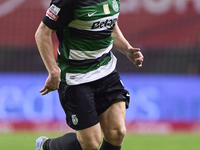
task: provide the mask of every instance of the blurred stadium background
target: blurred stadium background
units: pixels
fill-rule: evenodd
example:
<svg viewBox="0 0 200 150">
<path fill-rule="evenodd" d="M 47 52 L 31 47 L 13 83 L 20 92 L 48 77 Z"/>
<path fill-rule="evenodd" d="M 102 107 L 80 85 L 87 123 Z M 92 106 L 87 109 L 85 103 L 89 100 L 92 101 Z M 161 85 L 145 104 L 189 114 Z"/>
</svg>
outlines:
<svg viewBox="0 0 200 150">
<path fill-rule="evenodd" d="M 121 13 L 118 22 L 124 35 L 134 47 L 140 47 L 145 59 L 143 67 L 139 69 L 135 68 L 121 53 L 114 49 L 112 50 L 118 59 L 118 64 L 117 69 L 120 73 L 124 84 L 130 92 L 131 98 L 131 102 L 130 107 L 127 111 L 127 117 L 126 121 L 128 132 L 135 133 L 142 133 L 161 134 L 179 132 L 196 133 L 200 133 L 200 65 L 200 0 L 121 0 Z M 0 121 L 0 133 L 10 133 L 14 131 L 60 131 L 69 129 L 65 124 L 65 118 L 57 96 L 57 92 L 53 92 L 45 96 L 41 96 L 38 91 L 42 88 L 47 76 L 47 72 L 41 59 L 34 40 L 34 34 L 48 7 L 50 0 L 0 0 L 0 17 L 1 21 L 0 26 Z M 58 44 L 54 36 L 55 51 Z"/>
</svg>

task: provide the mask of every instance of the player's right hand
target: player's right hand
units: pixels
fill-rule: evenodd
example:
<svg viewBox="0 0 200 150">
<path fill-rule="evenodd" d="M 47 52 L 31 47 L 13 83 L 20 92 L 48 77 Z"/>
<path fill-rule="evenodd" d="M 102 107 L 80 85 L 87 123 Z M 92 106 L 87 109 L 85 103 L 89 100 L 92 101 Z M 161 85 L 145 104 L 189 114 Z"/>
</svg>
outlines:
<svg viewBox="0 0 200 150">
<path fill-rule="evenodd" d="M 45 95 L 52 91 L 57 90 L 59 88 L 60 80 L 60 73 L 56 74 L 52 75 L 50 73 L 46 80 L 44 87 L 39 91 L 42 95 Z"/>
</svg>

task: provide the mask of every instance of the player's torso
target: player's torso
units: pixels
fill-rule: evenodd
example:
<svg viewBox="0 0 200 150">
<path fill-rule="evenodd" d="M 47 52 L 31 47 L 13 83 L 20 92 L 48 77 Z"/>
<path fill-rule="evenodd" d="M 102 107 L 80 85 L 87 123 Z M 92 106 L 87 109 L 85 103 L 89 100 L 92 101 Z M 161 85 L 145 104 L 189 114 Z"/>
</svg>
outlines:
<svg viewBox="0 0 200 150">
<path fill-rule="evenodd" d="M 116 59 L 112 53 L 110 52 L 113 46 L 113 40 L 112 33 L 113 27 L 118 19 L 119 12 L 120 6 L 120 0 L 76 0 L 74 4 L 74 9 L 73 13 L 74 17 L 63 31 L 64 39 L 62 44 L 62 49 L 59 53 L 58 58 L 58 64 L 61 70 L 62 81 L 72 85 L 94 81 L 103 77 L 111 73 L 115 69 L 116 63 Z"/>
<path fill-rule="evenodd" d="M 65 42 L 67 45 L 66 49 L 73 52 L 73 50 L 85 51 L 86 55 L 90 56 L 91 55 L 86 53 L 88 52 L 103 49 L 110 46 L 113 43 L 112 34 L 113 27 L 118 19 L 120 7 L 120 0 L 76 0 L 74 3 L 74 16 L 72 21 L 68 24 L 66 32 L 67 37 L 65 38 L 69 42 Z M 84 59 L 95 59 L 92 57 L 88 57 Z M 69 57 L 73 57 L 72 55 L 70 56 L 70 51 L 69 53 Z"/>
</svg>

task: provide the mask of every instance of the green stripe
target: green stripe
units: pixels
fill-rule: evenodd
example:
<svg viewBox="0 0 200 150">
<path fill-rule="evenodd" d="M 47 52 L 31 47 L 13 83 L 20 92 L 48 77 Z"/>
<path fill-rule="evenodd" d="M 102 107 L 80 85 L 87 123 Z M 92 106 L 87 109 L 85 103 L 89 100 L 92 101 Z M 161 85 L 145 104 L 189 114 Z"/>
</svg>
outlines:
<svg viewBox="0 0 200 150">
<path fill-rule="evenodd" d="M 64 76 L 65 78 L 65 73 L 80 73 L 84 74 L 91 71 L 98 69 L 99 67 L 107 65 L 110 62 L 111 58 L 110 56 L 105 58 L 97 64 L 95 64 L 84 66 L 75 66 L 69 65 L 69 64 L 65 62 L 58 64 L 60 68 L 62 71 L 62 80 Z"/>
<path fill-rule="evenodd" d="M 70 46 L 69 48 L 70 44 L 69 46 L 70 35 L 69 28 L 67 27 L 63 29 L 63 37 L 62 50 L 60 50 L 61 56 L 60 54 L 61 59 L 68 59 L 69 57 L 69 52 Z"/>
<path fill-rule="evenodd" d="M 112 0 L 109 0 L 107 1 L 93 5 L 85 7 L 83 7 L 80 9 L 76 9 L 75 12 L 75 19 L 77 19 L 85 21 L 90 21 L 100 19 L 102 19 L 102 16 L 107 17 L 107 16 L 111 16 L 116 14 L 119 12 L 115 12 L 113 9 L 112 4 Z M 108 4 L 109 6 L 110 14 L 104 14 L 103 4 L 104 6 L 104 4 Z M 97 13 L 95 13 L 92 17 L 88 17 L 88 13 L 92 13 L 94 12 L 97 11 Z M 117 0 L 118 6 L 120 6 L 120 2 L 121 1 Z"/>
<path fill-rule="evenodd" d="M 70 41 L 70 48 L 73 50 L 88 51 L 93 51 L 101 49 L 106 48 L 112 44 L 113 43 L 113 39 L 112 34 L 111 36 L 105 39 L 99 40 L 84 40 L 71 38 Z"/>
<path fill-rule="evenodd" d="M 70 50 L 69 46 L 68 42 L 69 44 L 70 35 L 69 28 L 67 27 L 63 29 L 63 40 L 62 47 L 61 51 L 59 48 L 60 54 L 57 58 L 57 64 L 61 70 L 63 70 L 61 69 L 65 66 L 67 61 L 69 57 L 69 48 Z M 64 82 L 66 82 L 65 79 L 65 73 L 62 71 L 61 72 L 61 80 L 62 82 L 64 78 Z M 59 56 L 59 60 L 58 58 Z"/>
</svg>

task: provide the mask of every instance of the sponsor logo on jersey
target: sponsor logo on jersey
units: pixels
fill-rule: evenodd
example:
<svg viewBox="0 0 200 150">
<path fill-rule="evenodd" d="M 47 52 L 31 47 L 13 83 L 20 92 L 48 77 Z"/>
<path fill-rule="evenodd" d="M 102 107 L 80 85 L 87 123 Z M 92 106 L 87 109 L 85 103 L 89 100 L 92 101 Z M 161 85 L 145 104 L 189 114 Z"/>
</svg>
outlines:
<svg viewBox="0 0 200 150">
<path fill-rule="evenodd" d="M 115 24 L 117 20 L 117 18 L 113 19 L 107 19 L 104 21 L 98 21 L 93 23 L 92 28 L 93 29 L 98 29 L 106 27 L 108 28 L 112 28 Z"/>
<path fill-rule="evenodd" d="M 103 4 L 104 13 L 106 14 L 110 14 L 109 6 L 110 5 L 106 4 L 104 6 Z"/>
<path fill-rule="evenodd" d="M 71 81 L 72 80 L 76 79 L 76 76 L 70 76 Z"/>
<path fill-rule="evenodd" d="M 46 16 L 52 20 L 57 21 L 58 17 L 59 17 L 58 14 L 60 12 L 60 8 L 59 8 L 53 4 L 49 7 L 49 8 L 46 13 Z"/>
<path fill-rule="evenodd" d="M 112 3 L 113 10 L 116 12 L 119 12 L 119 6 L 117 2 L 115 1 L 117 0 L 113 0 Z"/>
</svg>

